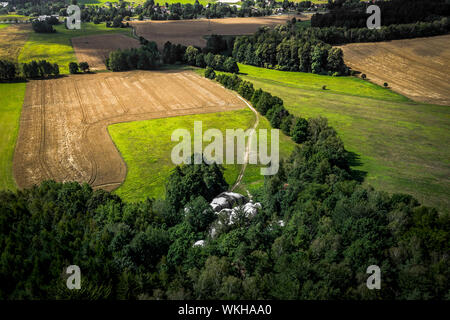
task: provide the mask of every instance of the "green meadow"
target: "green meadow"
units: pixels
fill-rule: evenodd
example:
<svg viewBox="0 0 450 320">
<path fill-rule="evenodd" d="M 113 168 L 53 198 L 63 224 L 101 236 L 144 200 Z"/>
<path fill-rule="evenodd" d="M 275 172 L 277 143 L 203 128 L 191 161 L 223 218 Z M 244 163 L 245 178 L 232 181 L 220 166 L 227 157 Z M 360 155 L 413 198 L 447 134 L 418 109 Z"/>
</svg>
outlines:
<svg viewBox="0 0 450 320">
<path fill-rule="evenodd" d="M 307 118 L 322 116 L 328 118 L 330 125 L 334 127 L 343 141 L 347 150 L 355 154 L 355 168 L 366 174 L 365 183 L 374 187 L 391 193 L 400 192 L 412 194 L 423 204 L 437 207 L 443 211 L 448 211 L 450 183 L 449 179 L 450 173 L 450 110 L 448 106 L 433 105 L 413 102 L 392 91 L 354 77 L 334 77 L 294 72 L 285 72 L 265 69 L 239 64 L 242 78 L 251 81 L 254 85 L 282 98 L 287 109 L 295 115 Z M 322 89 L 323 84 L 327 86 L 327 90 Z"/>
<path fill-rule="evenodd" d="M 193 142 L 193 133 L 194 121 L 202 121 L 203 132 L 211 128 L 218 128 L 225 138 L 226 129 L 247 129 L 253 126 L 256 117 L 248 108 L 243 110 L 205 114 L 193 115 L 116 124 L 109 126 L 108 131 L 127 165 L 127 175 L 125 181 L 115 192 L 124 199 L 130 201 L 144 200 L 148 197 L 162 198 L 165 194 L 165 181 L 175 166 L 171 160 L 171 152 L 173 147 L 180 142 L 171 142 L 171 134 L 175 129 L 182 128 L 189 130 Z M 247 165 L 242 185 L 237 191 L 245 192 L 247 185 L 250 190 L 256 185 L 262 184 L 263 180 L 257 165 Z M 229 185 L 233 185 L 237 178 L 241 169 L 241 165 L 224 165 L 225 171 L 225 178 Z M 293 150 L 294 144 L 287 136 L 280 136 L 280 156 L 286 156 Z M 259 128 L 271 129 L 267 120 L 261 118 Z M 203 147 L 207 146 L 209 142 L 204 142 Z M 270 130 L 268 136 L 270 140 Z"/>
<path fill-rule="evenodd" d="M 15 191 L 16 187 L 13 177 L 12 170 L 13 157 L 15 145 L 18 133 L 20 115 L 25 92 L 26 83 L 0 83 L 0 190 L 10 189 Z"/>
<path fill-rule="evenodd" d="M 82 36 L 86 36 L 100 34 L 119 33 L 131 35 L 131 28 L 106 28 L 106 24 L 82 23 L 80 30 L 67 30 L 63 24 L 55 26 L 57 33 L 30 33 L 29 38 L 19 56 L 19 62 L 23 63 L 33 60 L 40 60 L 44 59 L 52 63 L 57 63 L 60 67 L 60 73 L 65 74 L 69 73 L 68 64 L 73 61 L 77 61 L 71 42 L 71 38 Z"/>
</svg>

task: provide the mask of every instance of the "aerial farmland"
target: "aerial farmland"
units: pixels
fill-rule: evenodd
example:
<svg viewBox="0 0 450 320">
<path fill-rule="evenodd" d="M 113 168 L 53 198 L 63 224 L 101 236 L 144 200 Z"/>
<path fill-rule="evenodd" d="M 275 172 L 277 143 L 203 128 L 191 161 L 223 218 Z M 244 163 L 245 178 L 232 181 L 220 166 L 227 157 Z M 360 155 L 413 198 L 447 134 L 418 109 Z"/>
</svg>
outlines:
<svg viewBox="0 0 450 320">
<path fill-rule="evenodd" d="M 270 315 L 278 300 L 289 300 L 286 308 L 296 309 L 298 300 L 449 300 L 450 285 L 450 179 L 450 3 L 444 0 L 330 1 L 176 1 L 43 1 L 11 0 L 0 4 L 0 300 L 224 300 L 271 301 L 251 310 L 255 316 Z M 168 307 L 173 314 L 211 316 L 215 310 L 186 304 Z"/>
</svg>

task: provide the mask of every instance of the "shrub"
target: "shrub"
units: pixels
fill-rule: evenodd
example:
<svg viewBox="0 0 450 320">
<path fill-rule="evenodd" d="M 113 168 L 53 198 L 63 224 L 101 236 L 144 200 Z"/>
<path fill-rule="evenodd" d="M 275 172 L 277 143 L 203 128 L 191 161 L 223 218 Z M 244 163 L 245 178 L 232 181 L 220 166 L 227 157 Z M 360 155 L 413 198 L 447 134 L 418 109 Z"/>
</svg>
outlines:
<svg viewBox="0 0 450 320">
<path fill-rule="evenodd" d="M 52 33 L 56 32 L 52 25 L 46 21 L 33 21 L 32 26 L 33 30 L 38 33 Z"/>
<path fill-rule="evenodd" d="M 296 118 L 296 120 L 291 132 L 292 140 L 297 143 L 302 143 L 307 140 L 308 132 L 308 123 L 306 119 L 302 118 Z"/>
<path fill-rule="evenodd" d="M 205 73 L 205 77 L 210 79 L 214 79 L 216 78 L 216 74 L 214 70 L 212 69 L 214 68 L 208 67 L 207 66 Z"/>
<path fill-rule="evenodd" d="M 79 68 L 81 71 L 86 73 L 87 71 L 88 73 L 90 68 L 88 63 L 86 62 L 82 62 L 80 63 L 79 64 Z"/>
<path fill-rule="evenodd" d="M 77 63 L 75 62 L 70 62 L 69 65 L 69 71 L 71 74 L 75 74 L 78 73 L 79 69 L 79 67 Z"/>
</svg>

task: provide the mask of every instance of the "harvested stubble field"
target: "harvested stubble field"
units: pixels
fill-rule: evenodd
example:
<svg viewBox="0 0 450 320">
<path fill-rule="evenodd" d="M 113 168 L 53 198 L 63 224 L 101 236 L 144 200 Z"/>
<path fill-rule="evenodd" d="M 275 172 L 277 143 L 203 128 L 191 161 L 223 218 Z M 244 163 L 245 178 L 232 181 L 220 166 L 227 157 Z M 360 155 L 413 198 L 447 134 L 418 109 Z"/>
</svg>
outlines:
<svg viewBox="0 0 450 320">
<path fill-rule="evenodd" d="M 72 38 L 72 44 L 78 61 L 83 62 L 87 62 L 92 70 L 102 70 L 106 69 L 105 61 L 111 51 L 119 49 L 137 48 L 140 47 L 139 41 L 133 38 L 119 34 L 112 34 L 108 35 L 96 35 Z"/>
<path fill-rule="evenodd" d="M 156 42 L 161 51 L 165 42 L 169 41 L 175 44 L 192 45 L 202 47 L 206 45 L 205 36 L 213 34 L 228 35 L 239 35 L 252 34 L 257 31 L 259 27 L 266 26 L 272 27 L 276 25 L 283 24 L 287 21 L 295 17 L 302 20 L 310 19 L 310 16 L 302 15 L 279 15 L 275 16 L 256 17 L 236 18 L 210 19 L 181 20 L 153 21 L 140 21 L 132 22 L 133 27 L 136 29 L 136 34 L 143 37 L 148 40 Z"/>
<path fill-rule="evenodd" d="M 135 71 L 120 73 L 106 73 L 69 76 L 58 79 L 32 81 L 28 84 L 21 116 L 19 134 L 13 161 L 13 174 L 19 188 L 26 188 L 45 180 L 88 182 L 93 188 L 116 189 L 125 179 L 127 168 L 108 133 L 107 126 L 116 123 L 192 114 L 206 113 L 242 109 L 246 105 L 236 95 L 217 84 L 189 71 L 167 71 L 153 72 Z"/>
<path fill-rule="evenodd" d="M 450 35 L 421 38 L 375 43 L 356 43 L 342 46 L 345 63 L 355 70 L 365 73 L 370 81 L 382 85 L 386 82 L 394 90 L 416 101 L 444 105 L 450 105 L 450 76 L 448 64 L 450 60 Z"/>
<path fill-rule="evenodd" d="M 25 44 L 31 31 L 31 25 L 20 24 L 12 24 L 0 29 L 0 59 L 6 59 L 15 61 L 17 60 L 21 50 Z"/>
</svg>

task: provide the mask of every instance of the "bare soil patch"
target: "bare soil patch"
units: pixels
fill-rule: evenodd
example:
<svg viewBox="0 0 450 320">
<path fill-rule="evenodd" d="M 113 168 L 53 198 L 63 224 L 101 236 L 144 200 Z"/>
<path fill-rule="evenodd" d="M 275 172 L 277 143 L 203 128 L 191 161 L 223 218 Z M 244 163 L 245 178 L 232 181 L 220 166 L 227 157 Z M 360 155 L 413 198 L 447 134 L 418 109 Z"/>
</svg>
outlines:
<svg viewBox="0 0 450 320">
<path fill-rule="evenodd" d="M 21 24 L 12 24 L 5 28 L 0 29 L 0 59 L 6 59 L 10 60 L 17 61 L 19 55 L 21 50 L 25 44 L 31 31 L 31 25 Z"/>
<path fill-rule="evenodd" d="M 294 15 L 279 15 L 275 16 L 255 17 L 237 18 L 207 19 L 154 21 L 142 21 L 132 22 L 132 26 L 136 28 L 136 34 L 143 37 L 148 40 L 156 42 L 161 51 L 165 42 L 169 41 L 175 44 L 192 45 L 204 47 L 206 44 L 205 36 L 213 34 L 226 35 L 240 35 L 251 34 L 257 31 L 259 27 L 266 26 L 272 27 L 276 25 L 283 24 L 288 20 L 294 18 Z M 302 15 L 295 18 L 303 20 L 309 20 L 311 16 Z"/>
<path fill-rule="evenodd" d="M 13 172 L 17 185 L 21 188 L 29 187 L 45 180 L 88 182 L 92 187 L 112 190 L 116 188 L 124 181 L 126 174 L 126 166 L 108 133 L 107 126 L 116 123 L 192 114 L 216 112 L 241 109 L 245 107 L 245 103 L 236 95 L 217 84 L 189 71 L 172 71 L 158 72 L 132 71 L 134 72 L 73 75 L 58 79 L 30 81 L 27 87 L 20 123 L 19 135 L 13 160 Z M 170 137 L 160 137 L 170 141 Z"/>
<path fill-rule="evenodd" d="M 450 35 L 402 40 L 396 40 L 388 42 L 350 44 L 342 46 L 345 63 L 352 68 L 366 74 L 368 79 L 376 84 L 383 85 L 386 81 L 392 89 L 416 101 L 444 105 L 450 105 L 450 74 L 448 65 L 450 60 Z"/>
<path fill-rule="evenodd" d="M 106 68 L 105 62 L 110 52 L 119 49 L 123 49 L 136 48 L 140 47 L 139 41 L 128 36 L 116 34 L 112 34 L 108 35 L 97 35 L 72 38 L 72 45 L 74 49 L 78 62 L 87 62 L 92 70 L 105 70 Z"/>
</svg>

